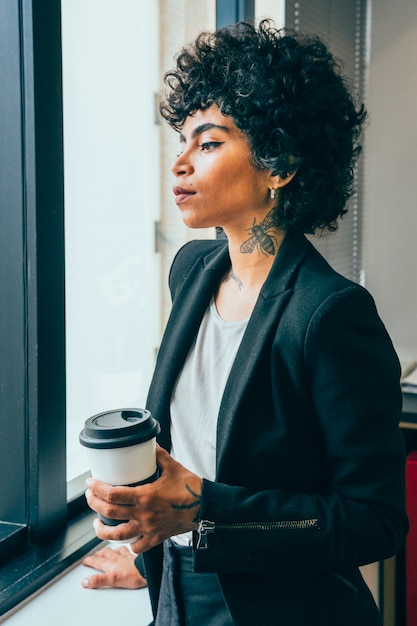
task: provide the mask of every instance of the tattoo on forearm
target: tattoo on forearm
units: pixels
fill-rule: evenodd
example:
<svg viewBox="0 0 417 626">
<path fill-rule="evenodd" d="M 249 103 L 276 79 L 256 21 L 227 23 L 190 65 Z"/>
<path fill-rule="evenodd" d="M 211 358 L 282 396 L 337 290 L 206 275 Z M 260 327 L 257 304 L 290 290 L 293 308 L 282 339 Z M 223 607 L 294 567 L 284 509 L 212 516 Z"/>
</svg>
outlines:
<svg viewBox="0 0 417 626">
<path fill-rule="evenodd" d="M 259 254 L 261 253 L 266 256 L 275 254 L 275 246 L 277 242 L 276 238 L 271 232 L 275 227 L 275 209 L 272 209 L 260 224 L 256 224 L 256 217 L 254 218 L 252 227 L 246 230 L 252 234 L 246 241 L 241 244 L 240 249 L 240 253 L 252 253 L 256 248 Z"/>
<path fill-rule="evenodd" d="M 232 268 L 228 274 L 227 274 L 223 280 L 223 282 L 227 282 L 231 280 L 235 281 L 240 291 L 243 287 L 243 284 L 241 280 L 236 276 Z"/>
<path fill-rule="evenodd" d="M 195 499 L 195 501 L 194 501 L 189 504 L 171 504 L 172 509 L 182 510 L 191 509 L 196 507 L 200 507 L 201 501 L 201 494 L 199 494 L 193 491 L 191 487 L 187 484 L 185 486 L 187 490 Z M 193 520 L 193 522 L 199 521 L 198 520 L 198 512 L 197 515 Z"/>
</svg>

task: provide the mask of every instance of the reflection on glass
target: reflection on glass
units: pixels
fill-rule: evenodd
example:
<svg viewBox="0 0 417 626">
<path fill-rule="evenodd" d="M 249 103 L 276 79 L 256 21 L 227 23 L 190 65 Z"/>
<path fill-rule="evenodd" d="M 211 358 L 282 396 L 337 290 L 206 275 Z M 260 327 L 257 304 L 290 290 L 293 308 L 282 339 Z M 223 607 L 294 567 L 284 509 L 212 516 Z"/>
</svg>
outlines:
<svg viewBox="0 0 417 626">
<path fill-rule="evenodd" d="M 215 28 L 215 0 L 142 0 L 62 0 L 66 241 L 67 409 L 67 480 L 71 480 L 89 469 L 85 450 L 79 445 L 78 436 L 86 418 L 99 412 L 122 407 L 144 407 L 149 383 L 162 330 L 168 315 L 170 304 L 167 282 L 169 267 L 176 250 L 191 237 L 214 237 L 214 230 L 188 233 L 181 220 L 172 195 L 173 179 L 170 166 L 178 149 L 178 137 L 168 126 L 159 126 L 154 97 L 160 91 L 163 73 L 172 66 L 174 53 L 201 30 Z"/>
<path fill-rule="evenodd" d="M 67 399 L 67 477 L 69 481 L 89 468 L 85 452 L 78 443 L 78 436 L 86 418 L 103 410 L 124 407 L 140 407 L 144 405 L 148 383 L 153 369 L 160 328 L 159 319 L 159 262 L 155 251 L 154 234 L 159 212 L 159 128 L 155 123 L 154 95 L 158 88 L 158 4 L 124 0 L 122 4 L 100 0 L 62 0 L 65 170 L 66 251 Z"/>
</svg>

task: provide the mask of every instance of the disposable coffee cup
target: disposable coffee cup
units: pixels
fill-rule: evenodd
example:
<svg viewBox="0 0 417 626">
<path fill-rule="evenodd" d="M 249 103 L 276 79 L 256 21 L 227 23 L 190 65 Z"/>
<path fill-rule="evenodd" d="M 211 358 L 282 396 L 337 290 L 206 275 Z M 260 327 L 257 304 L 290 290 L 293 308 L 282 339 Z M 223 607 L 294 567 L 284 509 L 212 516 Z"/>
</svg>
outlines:
<svg viewBox="0 0 417 626">
<path fill-rule="evenodd" d="M 160 426 L 147 409 L 123 408 L 97 414 L 87 419 L 84 427 L 79 436 L 80 443 L 87 448 L 92 477 L 115 486 L 135 486 L 151 482 L 158 478 L 158 473 L 156 461 L 156 437 L 160 430 Z M 116 520 L 99 515 L 99 517 L 106 525 L 117 525 L 129 520 Z"/>
</svg>

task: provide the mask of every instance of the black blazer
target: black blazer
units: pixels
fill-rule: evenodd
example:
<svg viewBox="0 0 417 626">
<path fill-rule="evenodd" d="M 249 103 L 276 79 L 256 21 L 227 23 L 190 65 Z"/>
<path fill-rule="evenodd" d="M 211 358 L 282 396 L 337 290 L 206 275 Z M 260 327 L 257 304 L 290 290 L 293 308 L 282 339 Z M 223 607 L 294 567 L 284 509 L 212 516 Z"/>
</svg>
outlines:
<svg viewBox="0 0 417 626">
<path fill-rule="evenodd" d="M 256 303 L 227 382 L 218 416 L 216 482 L 203 480 L 201 518 L 215 523 L 215 530 L 206 536 L 206 549 L 197 549 L 199 538 L 195 532 L 195 570 L 216 572 L 234 621 L 240 626 L 269 625 L 371 626 L 380 623 L 378 613 L 357 566 L 387 558 L 400 549 L 408 525 L 404 505 L 404 445 L 398 425 L 401 411 L 400 370 L 396 353 L 367 290 L 337 274 L 303 236 L 287 235 Z M 172 390 L 210 300 L 230 264 L 226 241 L 193 241 L 182 248 L 173 262 L 170 278 L 173 305 L 160 350 L 146 405 L 161 423 L 160 444 L 170 450 L 170 401 Z M 152 606 L 156 609 L 161 573 L 162 553 L 159 546 L 144 555 Z"/>
</svg>

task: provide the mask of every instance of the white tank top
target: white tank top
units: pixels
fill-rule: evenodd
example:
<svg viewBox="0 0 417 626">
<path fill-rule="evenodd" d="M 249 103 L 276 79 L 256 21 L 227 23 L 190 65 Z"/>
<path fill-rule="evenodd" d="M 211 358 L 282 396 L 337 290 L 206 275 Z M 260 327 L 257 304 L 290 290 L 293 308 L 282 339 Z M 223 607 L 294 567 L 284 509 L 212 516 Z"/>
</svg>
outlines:
<svg viewBox="0 0 417 626">
<path fill-rule="evenodd" d="M 233 363 L 247 325 L 248 320 L 226 321 L 219 316 L 213 299 L 204 316 L 195 341 L 187 357 L 172 394 L 171 401 L 171 455 L 188 469 L 203 478 L 214 481 L 216 472 L 216 440 L 218 413 L 225 386 Z M 172 538 L 179 543 L 190 544 L 191 532 Z"/>
</svg>

